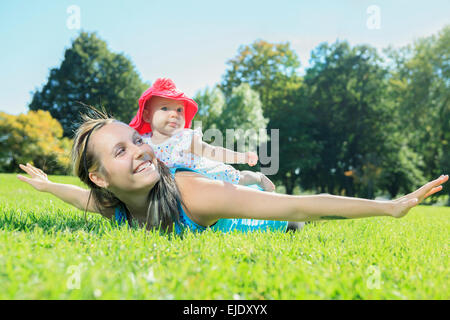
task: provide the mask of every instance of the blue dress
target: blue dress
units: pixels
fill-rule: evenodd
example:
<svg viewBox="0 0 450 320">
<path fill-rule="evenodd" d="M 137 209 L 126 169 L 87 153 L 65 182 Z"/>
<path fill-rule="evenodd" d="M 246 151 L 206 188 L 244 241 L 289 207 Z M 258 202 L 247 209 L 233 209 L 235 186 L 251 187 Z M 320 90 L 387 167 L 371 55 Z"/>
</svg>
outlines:
<svg viewBox="0 0 450 320">
<path fill-rule="evenodd" d="M 220 219 L 214 224 L 208 227 L 199 225 L 190 219 L 188 215 L 184 211 L 180 203 L 178 203 L 179 215 L 179 222 L 175 222 L 175 233 L 180 234 L 183 230 L 188 229 L 194 232 L 202 232 L 209 228 L 214 231 L 229 232 L 236 230 L 243 232 L 254 231 L 260 230 L 261 231 L 278 231 L 285 232 L 287 228 L 288 222 L 286 221 L 261 220 L 253 219 Z M 126 215 L 124 209 L 120 206 L 115 208 L 115 220 L 120 224 L 126 222 Z M 176 171 L 191 171 L 195 172 L 197 171 L 185 168 L 172 168 L 170 171 L 174 177 Z M 251 188 L 260 189 L 258 186 L 254 185 Z"/>
</svg>

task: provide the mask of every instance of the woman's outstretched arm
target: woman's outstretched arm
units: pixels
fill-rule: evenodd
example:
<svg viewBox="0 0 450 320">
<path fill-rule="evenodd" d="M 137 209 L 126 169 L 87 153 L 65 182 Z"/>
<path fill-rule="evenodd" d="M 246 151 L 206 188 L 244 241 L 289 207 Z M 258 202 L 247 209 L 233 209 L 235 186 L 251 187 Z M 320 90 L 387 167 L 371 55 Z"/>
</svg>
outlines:
<svg viewBox="0 0 450 320">
<path fill-rule="evenodd" d="M 95 205 L 93 199 L 91 198 L 87 207 L 90 191 L 73 185 L 56 183 L 49 181 L 47 175 L 42 170 L 35 167 L 30 164 L 25 165 L 19 164 L 20 168 L 30 175 L 30 178 L 20 175 L 17 176 L 18 179 L 29 184 L 37 190 L 43 192 L 48 192 L 59 198 L 65 202 L 70 204 L 81 210 L 85 210 L 97 213 L 101 213 Z"/>
<path fill-rule="evenodd" d="M 286 195 L 259 191 L 246 187 L 208 179 L 196 174 L 188 172 L 178 172 L 176 176 L 176 181 L 181 193 L 188 213 L 193 220 L 202 225 L 207 226 L 222 218 L 242 218 L 272 220 L 305 221 L 324 219 L 349 219 L 380 216 L 402 217 L 413 207 L 432 194 L 442 190 L 441 184 L 449 180 L 447 175 L 426 184 L 414 192 L 395 200 L 389 201 L 383 201 L 330 195 L 326 194 L 299 196 Z"/>
</svg>

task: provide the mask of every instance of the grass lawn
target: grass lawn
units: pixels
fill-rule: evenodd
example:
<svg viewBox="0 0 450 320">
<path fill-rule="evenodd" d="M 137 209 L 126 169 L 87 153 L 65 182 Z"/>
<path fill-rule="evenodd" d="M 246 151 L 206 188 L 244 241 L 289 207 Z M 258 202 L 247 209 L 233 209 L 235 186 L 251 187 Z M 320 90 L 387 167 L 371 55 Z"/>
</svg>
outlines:
<svg viewBox="0 0 450 320">
<path fill-rule="evenodd" d="M 307 224 L 302 231 L 294 233 L 266 232 L 222 234 L 208 231 L 202 234 L 187 233 L 184 238 L 164 236 L 156 233 L 117 227 L 99 215 L 88 214 L 86 223 L 83 213 L 48 194 L 39 193 L 10 174 L 0 174 L 0 299 L 450 299 L 448 250 L 450 223 L 450 207 L 418 206 L 402 219 L 382 218 L 331 221 Z M 53 176 L 52 181 L 79 184 L 76 178 Z"/>
</svg>

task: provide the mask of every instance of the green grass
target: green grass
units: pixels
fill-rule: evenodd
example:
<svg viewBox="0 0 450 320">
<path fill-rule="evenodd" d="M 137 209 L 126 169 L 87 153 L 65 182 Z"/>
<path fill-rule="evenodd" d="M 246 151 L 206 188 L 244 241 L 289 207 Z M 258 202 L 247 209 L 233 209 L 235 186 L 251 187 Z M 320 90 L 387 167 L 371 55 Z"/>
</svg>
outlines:
<svg viewBox="0 0 450 320">
<path fill-rule="evenodd" d="M 16 179 L 14 175 L 0 174 L 0 299 L 450 299 L 448 253 L 450 208 L 421 206 L 414 209 L 403 219 L 379 218 L 326 222 L 309 224 L 299 233 L 236 233 L 228 234 L 208 232 L 201 234 L 188 233 L 183 238 L 166 236 L 144 230 L 120 228 L 96 214 L 88 214 L 86 222 L 82 211 L 77 210 L 48 194 L 40 193 Z M 74 177 L 50 177 L 54 182 L 77 183 Z"/>
</svg>

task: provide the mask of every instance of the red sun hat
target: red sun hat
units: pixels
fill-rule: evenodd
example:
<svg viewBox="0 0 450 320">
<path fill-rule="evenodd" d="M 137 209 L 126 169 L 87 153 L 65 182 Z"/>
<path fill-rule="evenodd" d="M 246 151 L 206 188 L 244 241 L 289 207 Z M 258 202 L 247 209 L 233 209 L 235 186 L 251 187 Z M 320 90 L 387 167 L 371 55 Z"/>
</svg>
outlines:
<svg viewBox="0 0 450 320">
<path fill-rule="evenodd" d="M 185 118 L 185 128 L 190 128 L 192 120 L 196 113 L 197 113 L 198 107 L 196 102 L 177 89 L 174 82 L 170 79 L 166 78 L 158 78 L 151 87 L 144 92 L 139 99 L 139 109 L 136 115 L 129 124 L 133 128 L 137 130 L 141 134 L 145 134 L 152 131 L 151 124 L 143 120 L 143 112 L 146 102 L 150 100 L 154 96 L 156 96 L 184 102 Z"/>
</svg>

